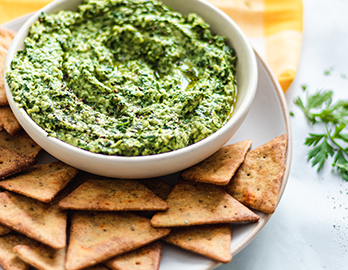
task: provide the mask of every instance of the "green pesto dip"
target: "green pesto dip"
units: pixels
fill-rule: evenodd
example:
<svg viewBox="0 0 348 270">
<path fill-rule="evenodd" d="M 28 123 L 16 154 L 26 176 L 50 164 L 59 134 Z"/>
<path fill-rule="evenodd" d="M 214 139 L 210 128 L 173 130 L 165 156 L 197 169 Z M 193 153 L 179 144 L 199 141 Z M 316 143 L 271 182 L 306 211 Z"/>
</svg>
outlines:
<svg viewBox="0 0 348 270">
<path fill-rule="evenodd" d="M 220 129 L 228 120 L 232 112 L 237 93 L 235 74 L 236 53 L 225 44 L 225 38 L 212 34 L 207 23 L 195 14 L 183 15 L 174 11 L 155 0 L 86 0 L 79 6 L 78 11 L 63 11 L 50 15 L 42 13 L 37 22 L 31 26 L 29 34 L 24 43 L 24 49 L 18 53 L 12 62 L 6 77 L 16 102 L 25 109 L 29 116 L 51 136 L 88 151 L 111 155 L 129 156 L 150 155 L 176 150 L 200 141 Z"/>
</svg>

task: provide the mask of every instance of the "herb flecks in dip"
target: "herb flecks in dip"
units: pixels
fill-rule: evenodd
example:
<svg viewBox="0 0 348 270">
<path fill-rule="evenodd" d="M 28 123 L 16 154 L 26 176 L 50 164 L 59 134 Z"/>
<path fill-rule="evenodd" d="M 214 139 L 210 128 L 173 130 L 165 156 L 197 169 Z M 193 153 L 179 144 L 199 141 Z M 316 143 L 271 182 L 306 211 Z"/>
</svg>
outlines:
<svg viewBox="0 0 348 270">
<path fill-rule="evenodd" d="M 185 16 L 173 11 L 159 2 L 150 0 L 86 0 L 77 11 L 62 11 L 54 15 L 42 14 L 39 19 L 31 28 L 24 47 L 12 61 L 11 69 L 6 76 L 15 100 L 24 108 L 33 120 L 52 136 L 78 147 L 97 153 L 128 156 L 155 154 L 179 149 L 204 139 L 222 127 L 230 117 L 237 92 L 234 74 L 236 58 L 234 51 L 226 46 L 224 37 L 212 35 L 208 25 L 196 13 Z"/>
</svg>

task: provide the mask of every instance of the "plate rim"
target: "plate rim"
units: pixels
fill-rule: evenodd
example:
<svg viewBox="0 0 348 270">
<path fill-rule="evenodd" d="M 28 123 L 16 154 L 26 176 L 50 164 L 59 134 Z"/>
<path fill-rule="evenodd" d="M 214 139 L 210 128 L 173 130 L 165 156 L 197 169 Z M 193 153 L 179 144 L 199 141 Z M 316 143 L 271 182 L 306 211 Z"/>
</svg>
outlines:
<svg viewBox="0 0 348 270">
<path fill-rule="evenodd" d="M 288 180 L 290 172 L 291 167 L 292 155 L 292 131 L 290 121 L 290 116 L 288 108 L 286 99 L 283 91 L 279 83 L 274 74 L 271 70 L 269 66 L 266 62 L 255 49 L 253 49 L 257 60 L 259 60 L 261 64 L 265 70 L 271 82 L 276 93 L 277 97 L 283 116 L 283 120 L 288 138 L 288 142 L 285 160 L 285 165 L 286 167 L 278 197 L 278 206 L 280 202 L 285 190 Z M 247 246 L 266 225 L 273 214 L 264 214 L 264 216 L 257 226 L 251 230 L 248 234 L 236 247 L 231 250 L 232 258 Z M 32 16 L 36 12 L 32 12 L 18 17 L 14 19 L 4 23 L 0 25 L 0 27 L 6 28 L 12 30 L 11 25 L 20 22 L 18 21 L 23 21 L 23 23 Z M 216 261 L 212 261 L 204 266 L 197 270 L 211 270 L 221 265 L 222 263 Z"/>
<path fill-rule="evenodd" d="M 290 120 L 290 116 L 288 108 L 286 99 L 283 91 L 279 83 L 274 74 L 271 70 L 269 66 L 256 50 L 254 50 L 256 57 L 264 68 L 273 85 L 277 95 L 278 100 L 282 110 L 283 118 L 287 135 L 288 135 L 288 141 L 285 166 L 286 166 L 281 186 L 278 197 L 278 206 L 284 193 L 289 177 L 291 167 L 292 155 L 292 132 Z M 234 256 L 244 249 L 257 235 L 264 227 L 268 223 L 269 219 L 274 215 L 272 214 L 265 214 L 261 221 L 259 221 L 258 225 L 250 231 L 248 235 L 238 244 L 238 246 L 231 251 L 232 257 L 232 261 Z M 219 262 L 213 261 L 205 266 L 198 269 L 199 270 L 211 270 L 223 264 Z"/>
</svg>

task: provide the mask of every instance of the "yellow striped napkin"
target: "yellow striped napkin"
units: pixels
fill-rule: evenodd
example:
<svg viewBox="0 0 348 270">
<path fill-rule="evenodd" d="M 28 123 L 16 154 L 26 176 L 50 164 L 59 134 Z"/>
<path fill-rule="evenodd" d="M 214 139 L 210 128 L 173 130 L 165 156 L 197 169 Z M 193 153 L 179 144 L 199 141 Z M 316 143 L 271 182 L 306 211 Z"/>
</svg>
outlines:
<svg viewBox="0 0 348 270">
<path fill-rule="evenodd" d="M 268 64 L 277 78 L 284 91 L 288 89 L 295 76 L 300 54 L 302 33 L 302 16 L 303 8 L 301 0 L 211 0 L 207 0 L 222 10 L 232 18 L 241 28 L 248 37 L 253 47 L 262 57 Z"/>
<path fill-rule="evenodd" d="M 228 14 L 242 29 L 249 39 L 252 45 L 255 49 L 267 62 L 278 79 L 284 91 L 289 87 L 295 76 L 300 54 L 302 30 L 302 0 L 207 0 Z M 37 10 L 53 0 L 0 0 L 0 24 L 13 19 L 17 17 Z"/>
</svg>

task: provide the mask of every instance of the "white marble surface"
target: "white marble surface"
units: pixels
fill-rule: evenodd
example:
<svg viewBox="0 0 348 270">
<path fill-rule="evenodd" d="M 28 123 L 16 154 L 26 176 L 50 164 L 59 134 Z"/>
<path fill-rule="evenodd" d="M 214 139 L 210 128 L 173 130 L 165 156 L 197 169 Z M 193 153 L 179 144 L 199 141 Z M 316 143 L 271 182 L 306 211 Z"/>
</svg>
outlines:
<svg viewBox="0 0 348 270">
<path fill-rule="evenodd" d="M 302 112 L 292 103 L 297 96 L 305 97 L 306 93 L 302 90 L 301 85 L 306 84 L 308 93 L 312 94 L 321 89 L 334 90 L 334 99 L 348 99 L 348 0 L 303 0 L 304 8 L 304 25 L 301 58 L 295 80 L 286 94 L 289 110 L 296 114 L 291 119 L 293 138 L 293 154 L 291 170 L 286 190 L 275 213 L 268 223 L 250 244 L 235 256 L 229 264 L 219 266 L 216 270 L 281 270 L 320 269 L 339 270 L 348 269 L 348 183 L 341 179 L 332 168 L 330 162 L 325 165 L 323 170 L 319 174 L 307 161 L 308 147 L 303 145 L 305 139 L 309 132 L 319 133 L 323 130 L 322 126 L 311 126 L 306 120 Z M 330 75 L 323 75 L 326 69 L 331 69 Z"/>
</svg>

